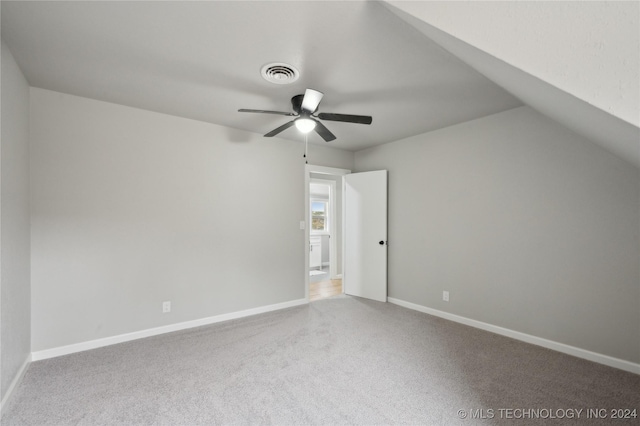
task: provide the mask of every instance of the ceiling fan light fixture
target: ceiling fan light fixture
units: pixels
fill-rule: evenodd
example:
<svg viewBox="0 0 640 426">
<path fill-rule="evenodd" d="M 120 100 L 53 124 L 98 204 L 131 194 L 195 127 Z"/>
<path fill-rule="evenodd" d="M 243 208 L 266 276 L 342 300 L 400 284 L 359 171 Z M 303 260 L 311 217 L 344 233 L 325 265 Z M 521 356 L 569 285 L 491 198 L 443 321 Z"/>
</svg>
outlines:
<svg viewBox="0 0 640 426">
<path fill-rule="evenodd" d="M 316 126 L 316 122 L 313 120 L 309 118 L 299 118 L 295 120 L 295 125 L 297 129 L 301 132 L 306 134 L 307 133 L 311 132 Z"/>
</svg>

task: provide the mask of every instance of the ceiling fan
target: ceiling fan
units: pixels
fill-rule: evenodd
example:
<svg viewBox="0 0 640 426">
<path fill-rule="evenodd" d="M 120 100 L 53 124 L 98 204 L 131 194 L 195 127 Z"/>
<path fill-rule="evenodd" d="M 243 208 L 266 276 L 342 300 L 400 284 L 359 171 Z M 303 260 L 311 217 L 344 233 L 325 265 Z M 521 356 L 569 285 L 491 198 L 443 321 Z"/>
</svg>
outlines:
<svg viewBox="0 0 640 426">
<path fill-rule="evenodd" d="M 316 119 L 331 121 L 336 121 L 363 124 L 372 124 L 372 116 L 367 116 L 329 113 L 321 113 L 314 115 L 323 96 L 323 93 L 312 89 L 306 89 L 305 94 L 296 95 L 291 100 L 293 112 L 285 112 L 265 110 L 239 109 L 238 112 L 262 113 L 298 117 L 264 135 L 266 137 L 272 137 L 294 125 L 303 133 L 307 133 L 314 130 L 327 142 L 335 140 L 336 136 L 330 132 L 326 126 Z"/>
</svg>

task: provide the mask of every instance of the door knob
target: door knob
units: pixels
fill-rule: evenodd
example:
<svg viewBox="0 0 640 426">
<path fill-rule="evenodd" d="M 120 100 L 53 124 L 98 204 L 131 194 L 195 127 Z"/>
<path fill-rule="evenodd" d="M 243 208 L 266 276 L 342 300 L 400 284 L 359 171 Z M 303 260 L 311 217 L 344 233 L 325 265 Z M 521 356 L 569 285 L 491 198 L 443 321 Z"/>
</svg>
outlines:
<svg viewBox="0 0 640 426">
<path fill-rule="evenodd" d="M 379 241 L 379 245 L 384 245 L 384 241 L 380 240 L 382 241 Z"/>
</svg>

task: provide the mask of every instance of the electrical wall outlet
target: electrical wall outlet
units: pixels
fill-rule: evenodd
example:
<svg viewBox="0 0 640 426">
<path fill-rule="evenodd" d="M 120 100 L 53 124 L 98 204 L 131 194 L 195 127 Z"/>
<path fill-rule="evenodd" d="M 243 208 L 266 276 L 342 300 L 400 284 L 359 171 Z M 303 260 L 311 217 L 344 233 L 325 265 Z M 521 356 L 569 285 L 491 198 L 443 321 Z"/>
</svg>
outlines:
<svg viewBox="0 0 640 426">
<path fill-rule="evenodd" d="M 305 221 L 300 221 L 300 230 L 304 230 L 306 228 L 306 224 Z"/>
<path fill-rule="evenodd" d="M 171 302 L 169 301 L 164 301 L 162 305 L 162 311 L 163 313 L 167 313 L 171 311 Z"/>
<path fill-rule="evenodd" d="M 443 293 L 442 297 L 443 301 L 448 302 L 449 300 L 449 292 L 447 291 L 443 291 Z"/>
</svg>

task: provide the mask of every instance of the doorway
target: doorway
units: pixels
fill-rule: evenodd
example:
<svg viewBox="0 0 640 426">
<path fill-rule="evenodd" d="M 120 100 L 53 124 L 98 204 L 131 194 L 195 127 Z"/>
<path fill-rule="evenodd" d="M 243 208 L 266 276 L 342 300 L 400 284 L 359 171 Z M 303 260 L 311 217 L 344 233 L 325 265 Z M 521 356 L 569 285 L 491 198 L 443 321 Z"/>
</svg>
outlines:
<svg viewBox="0 0 640 426">
<path fill-rule="evenodd" d="M 333 217 L 342 221 L 334 228 L 340 231 L 340 243 L 336 244 L 337 237 L 333 243 L 335 249 L 331 251 L 332 263 L 338 267 L 334 277 L 342 280 L 340 292 L 359 297 L 385 302 L 387 301 L 387 220 L 388 172 L 384 170 L 356 173 L 352 174 L 350 170 L 308 165 L 305 165 L 305 221 L 301 222 L 301 229 L 305 229 L 305 269 L 304 290 L 306 299 L 310 300 L 310 240 L 311 214 L 310 185 L 312 178 L 329 179 L 336 179 L 336 192 L 339 187 L 342 193 L 335 198 L 341 200 L 341 210 Z"/>
<path fill-rule="evenodd" d="M 349 170 L 307 165 L 305 169 L 306 230 L 305 235 L 306 246 L 305 263 L 305 294 L 308 300 L 312 301 L 344 293 L 342 282 L 343 254 L 343 223 L 344 211 L 342 207 L 344 201 L 343 192 L 343 177 Z"/>
<path fill-rule="evenodd" d="M 338 227 L 340 222 L 337 217 L 337 211 L 339 211 L 337 192 L 337 180 L 341 181 L 341 177 L 311 173 L 309 192 L 310 217 L 308 218 L 309 228 L 309 271 L 310 291 L 309 300 L 312 301 L 336 295 L 342 293 L 342 280 L 336 260 L 337 240 L 340 235 Z"/>
</svg>

